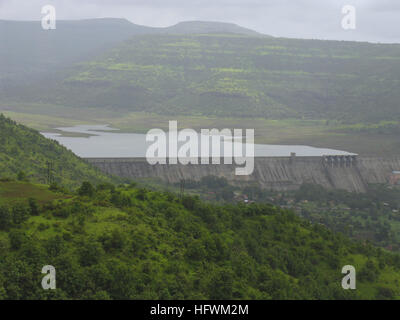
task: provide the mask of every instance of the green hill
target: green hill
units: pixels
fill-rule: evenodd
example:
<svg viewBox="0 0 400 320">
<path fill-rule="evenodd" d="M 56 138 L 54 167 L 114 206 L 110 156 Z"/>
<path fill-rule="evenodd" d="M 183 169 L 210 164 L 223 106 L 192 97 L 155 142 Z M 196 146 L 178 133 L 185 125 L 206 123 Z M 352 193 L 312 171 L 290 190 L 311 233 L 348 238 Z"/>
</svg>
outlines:
<svg viewBox="0 0 400 320">
<path fill-rule="evenodd" d="M 131 111 L 144 111 L 170 115 L 194 115 L 246 117 L 336 119 L 349 123 L 356 122 L 400 119 L 400 93 L 398 89 L 400 76 L 400 45 L 389 45 L 349 42 L 269 38 L 261 36 L 252 37 L 234 34 L 211 34 L 207 35 L 149 35 L 137 36 L 90 62 L 76 65 L 66 73 L 60 74 L 50 87 L 32 86 L 31 90 L 21 91 L 20 96 L 26 96 L 26 101 L 44 102 L 52 104 L 113 109 L 121 114 Z M 47 92 L 47 98 L 37 97 L 36 92 Z"/>
<path fill-rule="evenodd" d="M 169 193 L 152 192 L 144 189 L 101 186 L 96 190 L 86 184 L 79 189 L 80 196 L 67 197 L 60 194 L 53 194 L 54 200 L 38 186 L 31 185 L 30 189 L 41 203 L 22 194 L 11 206 L 0 205 L 0 298 L 7 299 L 392 299 L 399 298 L 400 256 L 387 253 L 368 244 L 351 241 L 319 224 L 313 225 L 289 212 L 270 205 L 210 205 L 190 197 L 179 198 Z M 352 264 L 357 270 L 357 290 L 346 291 L 341 288 L 342 266 Z M 41 288 L 42 266 L 51 264 L 56 268 L 57 290 L 46 291 Z M 14 189 L 16 183 L 0 182 L 0 190 Z M 0 204 L 6 194 L 2 191 L 0 195 Z M 20 189 L 27 189 L 27 184 L 21 184 Z"/>
<path fill-rule="evenodd" d="M 0 114 L 0 178 L 9 178 L 30 179 L 37 182 L 44 183 L 48 182 L 48 174 L 49 162 L 51 165 L 51 177 L 53 181 L 64 186 L 69 187 L 76 186 L 82 182 L 87 180 L 95 183 L 104 182 L 111 182 L 112 178 L 108 177 L 79 158 L 70 151 L 56 142 L 45 138 L 38 132 L 34 130 L 18 124 Z"/>
<path fill-rule="evenodd" d="M 69 21 L 57 21 L 56 30 L 43 30 L 40 21 L 12 21 L 0 20 L 0 79 L 0 94 L 2 88 L 6 91 L 15 90 L 14 86 L 19 86 L 23 84 L 29 84 L 36 79 L 56 72 L 70 66 L 75 63 L 92 59 L 95 55 L 123 42 L 135 35 L 177 33 L 181 34 L 194 33 L 210 33 L 221 32 L 249 34 L 258 34 L 255 32 L 233 24 L 206 22 L 187 22 L 164 28 L 156 28 L 137 25 L 124 19 L 105 18 L 96 19 Z"/>
<path fill-rule="evenodd" d="M 254 31 L 237 25 L 232 23 L 213 22 L 205 21 L 187 21 L 185 22 L 181 22 L 171 27 L 165 28 L 165 33 L 168 34 L 237 34 L 253 36 L 259 36 L 262 35 Z"/>
<path fill-rule="evenodd" d="M 30 23 L 0 22 L 2 29 L 10 32 L 0 33 L 5 45 L 0 51 L 0 69 L 1 78 L 0 93 L 3 106 L 14 104 L 44 104 L 86 108 L 90 107 L 111 110 L 120 115 L 133 111 L 144 111 L 170 115 L 192 115 L 279 118 L 335 119 L 346 123 L 369 122 L 377 123 L 382 120 L 399 120 L 400 45 L 334 41 L 283 39 L 265 36 L 233 24 L 197 21 L 180 23 L 169 28 L 151 28 L 134 25 L 125 20 L 113 19 L 98 19 L 85 21 L 61 22 L 54 32 L 39 30 Z M 26 82 L 30 73 L 40 73 L 43 77 L 42 81 Z"/>
<path fill-rule="evenodd" d="M 137 34 L 151 33 L 153 28 L 139 26 L 122 19 L 91 19 L 93 20 L 69 21 L 57 21 L 57 30 L 43 30 L 40 21 L 10 21 L 0 20 L 0 41 L 2 45 L 0 49 L 0 79 L 5 87 L 27 83 L 41 76 L 51 74 L 72 64 L 83 60 L 92 58 L 96 54 Z"/>
</svg>

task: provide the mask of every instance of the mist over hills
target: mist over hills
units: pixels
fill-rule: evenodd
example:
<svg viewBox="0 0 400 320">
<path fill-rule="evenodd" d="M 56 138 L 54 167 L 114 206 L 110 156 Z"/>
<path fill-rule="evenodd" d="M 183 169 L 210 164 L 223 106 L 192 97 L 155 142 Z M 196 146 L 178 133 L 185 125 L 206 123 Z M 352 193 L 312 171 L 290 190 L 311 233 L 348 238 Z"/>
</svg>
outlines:
<svg viewBox="0 0 400 320">
<path fill-rule="evenodd" d="M 7 82 L 12 81 L 18 83 L 24 82 L 32 77 L 44 75 L 91 56 L 100 50 L 104 50 L 138 33 L 143 33 L 146 28 L 134 25 L 125 20 L 115 19 L 101 19 L 97 20 L 77 21 L 57 21 L 57 29 L 48 31 L 43 30 L 39 21 L 33 22 L 0 21 L 0 41 L 2 45 L 0 49 L 0 80 Z"/>
<path fill-rule="evenodd" d="M 169 28 L 153 28 L 136 25 L 122 19 L 97 19 L 93 20 L 59 22 L 56 30 L 44 32 L 40 27 L 40 23 L 26 22 L 1 22 L 0 40 L 6 44 L 0 51 L 0 94 L 2 105 L 16 101 L 20 103 L 42 103 L 55 105 L 112 109 L 122 114 L 127 112 L 142 111 L 171 115 L 192 115 L 277 118 L 335 119 L 347 122 L 393 120 L 400 120 L 400 45 L 388 45 L 352 42 L 272 38 L 232 24 L 213 22 L 183 22 Z M 29 83 L 30 77 L 41 75 L 42 80 Z"/>
<path fill-rule="evenodd" d="M 0 20 L 0 76 L 0 80 L 7 81 L 26 81 L 28 76 L 40 76 L 84 59 L 88 59 L 94 55 L 136 35 L 151 34 L 168 34 L 207 33 L 232 33 L 252 35 L 257 35 L 257 33 L 233 24 L 208 22 L 186 22 L 165 28 L 156 28 L 137 25 L 123 19 L 106 18 L 97 19 L 70 21 L 57 21 L 57 30 L 43 30 L 40 21 L 10 21 Z"/>
<path fill-rule="evenodd" d="M 184 21 L 170 27 L 164 28 L 163 31 L 168 34 L 201 34 L 220 33 L 224 34 L 228 33 L 245 35 L 254 36 L 261 36 L 263 35 L 257 32 L 237 25 L 232 23 L 228 23 L 203 21 Z"/>
</svg>

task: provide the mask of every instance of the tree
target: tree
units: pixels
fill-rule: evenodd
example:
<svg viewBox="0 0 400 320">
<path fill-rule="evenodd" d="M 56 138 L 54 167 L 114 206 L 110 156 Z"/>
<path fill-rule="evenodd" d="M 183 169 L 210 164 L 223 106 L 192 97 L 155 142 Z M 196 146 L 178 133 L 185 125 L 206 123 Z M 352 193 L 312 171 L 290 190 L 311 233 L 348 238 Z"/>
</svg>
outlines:
<svg viewBox="0 0 400 320">
<path fill-rule="evenodd" d="M 21 171 L 20 170 L 17 176 L 18 181 L 27 181 L 27 177 L 25 172 Z"/>
<path fill-rule="evenodd" d="M 27 237 L 26 236 L 23 231 L 17 230 L 11 230 L 8 235 L 9 236 L 11 249 L 16 250 L 20 249 L 20 248 L 24 242 L 25 242 Z"/>
<path fill-rule="evenodd" d="M 104 251 L 101 245 L 97 242 L 93 240 L 88 240 L 83 243 L 79 251 L 80 255 L 80 264 L 83 266 L 90 266 L 98 263 L 103 255 L 104 255 Z"/>
<path fill-rule="evenodd" d="M 2 206 L 0 208 L 0 229 L 3 230 L 8 230 L 12 223 L 12 216 L 10 211 L 8 207 Z"/>
<path fill-rule="evenodd" d="M 64 240 L 63 239 L 60 235 L 56 235 L 56 236 L 51 238 L 46 242 L 45 247 L 47 252 L 50 257 L 54 257 L 60 254 L 64 250 L 65 244 Z"/>
<path fill-rule="evenodd" d="M 49 187 L 49 190 L 55 192 L 62 191 L 62 189 L 56 182 L 52 182 Z"/>
<path fill-rule="evenodd" d="M 85 196 L 92 197 L 94 194 L 95 190 L 93 186 L 90 182 L 86 181 L 84 182 L 83 182 L 81 186 L 78 190 L 78 194 L 81 196 Z"/>
<path fill-rule="evenodd" d="M 29 198 L 28 203 L 29 203 L 30 213 L 31 215 L 35 216 L 39 215 L 39 206 L 36 199 L 32 198 Z"/>
<path fill-rule="evenodd" d="M 368 282 L 375 282 L 377 279 L 379 275 L 379 270 L 378 268 L 372 260 L 368 260 L 364 266 L 361 270 L 359 274 L 360 281 L 361 280 Z"/>
<path fill-rule="evenodd" d="M 146 189 L 142 188 L 138 190 L 136 196 L 137 199 L 144 201 L 146 199 L 147 191 Z"/>
<path fill-rule="evenodd" d="M 12 217 L 14 224 L 20 224 L 27 220 L 29 216 L 29 212 L 27 207 L 24 205 L 20 203 L 15 205 L 14 205 L 12 209 Z"/>
<path fill-rule="evenodd" d="M 102 241 L 104 249 L 107 251 L 114 249 L 120 250 L 124 248 L 126 241 L 125 235 L 119 230 L 115 229 L 110 235 L 108 234 L 102 236 L 100 240 Z"/>
<path fill-rule="evenodd" d="M 189 196 L 184 196 L 182 199 L 182 203 L 185 208 L 189 210 L 193 210 L 195 207 L 195 203 L 196 205 L 197 199 L 195 197 Z"/>
<path fill-rule="evenodd" d="M 232 299 L 234 276 L 232 269 L 227 268 L 223 268 L 215 273 L 212 277 L 210 284 L 209 290 L 210 298 L 214 300 L 227 299 Z"/>
</svg>

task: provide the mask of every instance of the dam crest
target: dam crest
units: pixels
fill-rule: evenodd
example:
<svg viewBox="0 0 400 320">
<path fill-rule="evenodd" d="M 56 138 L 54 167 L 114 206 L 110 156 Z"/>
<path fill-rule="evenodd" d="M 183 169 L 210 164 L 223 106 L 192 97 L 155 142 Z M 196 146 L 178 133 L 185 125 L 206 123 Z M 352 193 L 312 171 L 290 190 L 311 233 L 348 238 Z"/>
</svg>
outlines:
<svg viewBox="0 0 400 320">
<path fill-rule="evenodd" d="M 390 182 L 392 173 L 400 170 L 400 156 L 384 158 L 376 157 L 362 157 L 354 155 L 346 155 L 314 157 L 295 156 L 293 153 L 291 157 L 254 157 L 254 172 L 248 176 L 235 176 L 235 164 L 229 164 L 189 164 L 185 165 L 179 164 L 162 164 L 150 165 L 145 158 L 86 158 L 85 160 L 106 173 L 121 177 L 134 179 L 157 178 L 168 183 L 176 183 L 182 180 L 193 180 L 197 181 L 206 176 L 212 176 L 225 177 L 232 185 L 257 185 L 262 188 L 276 190 L 295 190 L 305 183 L 317 184 L 329 189 L 342 189 L 353 192 L 365 192 L 369 184 L 385 184 Z"/>
</svg>

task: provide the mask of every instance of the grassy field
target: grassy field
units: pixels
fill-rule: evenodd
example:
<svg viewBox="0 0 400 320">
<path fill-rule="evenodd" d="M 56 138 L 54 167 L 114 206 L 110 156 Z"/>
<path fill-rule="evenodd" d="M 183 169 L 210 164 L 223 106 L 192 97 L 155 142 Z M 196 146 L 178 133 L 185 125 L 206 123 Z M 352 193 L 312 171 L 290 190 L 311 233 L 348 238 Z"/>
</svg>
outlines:
<svg viewBox="0 0 400 320">
<path fill-rule="evenodd" d="M 20 201 L 24 201 L 29 198 L 33 198 L 37 200 L 41 204 L 49 202 L 58 199 L 64 199 L 67 197 L 62 195 L 54 193 L 48 190 L 48 187 L 44 185 L 38 185 L 30 183 L 25 182 L 21 182 L 11 181 L 7 182 L 3 181 L 5 182 L 0 182 L 0 204 L 13 204 Z"/>
</svg>

